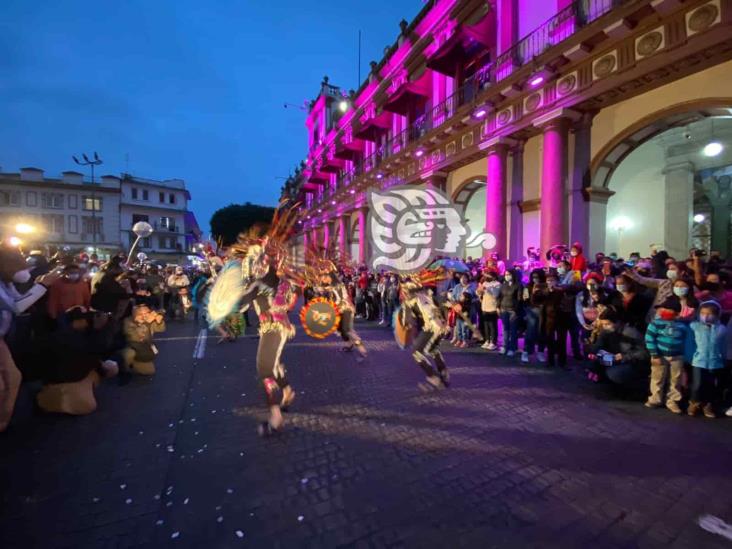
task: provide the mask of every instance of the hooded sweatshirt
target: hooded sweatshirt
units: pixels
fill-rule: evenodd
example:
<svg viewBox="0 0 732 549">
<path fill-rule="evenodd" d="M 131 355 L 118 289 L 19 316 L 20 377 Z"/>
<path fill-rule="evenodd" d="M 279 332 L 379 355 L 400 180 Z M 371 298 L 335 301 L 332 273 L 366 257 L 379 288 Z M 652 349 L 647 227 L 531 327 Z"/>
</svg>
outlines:
<svg viewBox="0 0 732 549">
<path fill-rule="evenodd" d="M 719 316 L 720 308 L 717 303 L 708 301 L 701 304 L 700 309 L 706 305 L 713 304 L 717 309 L 717 316 L 715 322 L 711 324 L 699 321 L 691 322 L 690 327 L 691 334 L 690 339 L 691 351 L 689 354 L 693 353 L 691 363 L 693 367 L 711 370 L 716 370 L 724 368 L 727 355 L 727 328 L 719 323 Z"/>
</svg>

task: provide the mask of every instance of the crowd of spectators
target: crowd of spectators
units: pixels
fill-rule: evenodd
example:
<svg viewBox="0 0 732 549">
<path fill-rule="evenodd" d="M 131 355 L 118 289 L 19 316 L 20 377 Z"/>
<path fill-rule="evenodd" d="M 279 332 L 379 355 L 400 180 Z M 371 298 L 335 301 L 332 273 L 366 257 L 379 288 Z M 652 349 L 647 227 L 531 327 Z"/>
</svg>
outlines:
<svg viewBox="0 0 732 549">
<path fill-rule="evenodd" d="M 496 253 L 486 258 L 464 260 L 439 258 L 434 265 L 446 265 L 449 277 L 431 288 L 436 302 L 443 308 L 450 328 L 449 343 L 458 348 L 473 347 L 503 355 L 526 365 L 535 364 L 569 370 L 579 364 L 591 382 L 607 384 L 623 396 L 645 395 L 647 407 L 665 406 L 670 412 L 717 417 L 725 412 L 730 415 L 732 352 L 728 353 L 727 327 L 732 316 L 732 271 L 716 252 L 707 257 L 701 250 L 691 249 L 687 258 L 671 258 L 665 251 L 652 248 L 644 258 L 638 251 L 625 258 L 599 253 L 592 259 L 585 258 L 580 242 L 568 247 L 557 246 L 541 258 L 533 247 L 520 262 L 503 261 Z M 391 328 L 393 313 L 399 305 L 399 276 L 389 272 L 370 272 L 363 267 L 355 275 L 344 275 L 360 318 Z"/>
<path fill-rule="evenodd" d="M 35 405 L 42 411 L 81 415 L 93 412 L 98 407 L 93 388 L 104 378 L 117 377 L 119 385 L 126 385 L 135 374 L 154 375 L 157 350 L 153 341 L 154 334 L 165 330 L 166 321 L 182 321 L 199 315 L 193 292 L 202 288 L 209 278 L 207 268 L 193 270 L 174 265 L 142 264 L 127 264 L 124 256 L 114 256 L 102 263 L 95 255 L 56 253 L 49 257 L 37 250 L 26 255 L 11 247 L 3 246 L 0 250 L 0 414 L 0 432 L 7 427 L 21 380 L 35 391 Z"/>
</svg>

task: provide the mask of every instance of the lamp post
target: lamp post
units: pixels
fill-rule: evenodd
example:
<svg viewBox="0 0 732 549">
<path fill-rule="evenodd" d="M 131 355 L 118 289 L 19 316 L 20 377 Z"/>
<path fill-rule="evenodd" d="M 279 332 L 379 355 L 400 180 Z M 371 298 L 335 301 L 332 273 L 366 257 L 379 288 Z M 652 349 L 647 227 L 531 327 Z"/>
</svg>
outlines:
<svg viewBox="0 0 732 549">
<path fill-rule="evenodd" d="M 622 232 L 632 227 L 632 223 L 627 217 L 621 216 L 614 219 L 611 225 L 611 228 L 617 231 L 617 242 L 618 252 L 622 257 L 621 246 Z"/>
<path fill-rule="evenodd" d="M 83 161 L 81 161 L 75 156 L 71 156 L 76 164 L 82 166 L 90 166 L 91 172 L 91 180 L 92 222 L 92 236 L 94 253 L 97 253 L 96 239 L 97 234 L 96 215 L 96 204 L 94 188 L 95 183 L 94 176 L 94 167 L 103 163 L 96 152 L 93 152 L 94 160 L 89 159 L 86 154 L 82 154 Z"/>
<path fill-rule="evenodd" d="M 148 223 L 144 221 L 139 221 L 133 225 L 132 232 L 137 236 L 127 256 L 127 264 L 130 265 L 134 262 L 134 260 L 130 261 L 134 257 L 134 252 L 141 238 L 145 238 L 149 236 L 153 233 L 153 227 Z M 144 259 L 137 257 L 142 261 Z"/>
</svg>

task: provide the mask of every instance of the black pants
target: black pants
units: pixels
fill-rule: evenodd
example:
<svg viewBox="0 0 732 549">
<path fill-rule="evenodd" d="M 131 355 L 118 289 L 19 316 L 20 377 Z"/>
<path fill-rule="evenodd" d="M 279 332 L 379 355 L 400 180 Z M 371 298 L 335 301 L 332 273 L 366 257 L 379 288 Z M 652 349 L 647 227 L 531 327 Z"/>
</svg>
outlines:
<svg viewBox="0 0 732 549">
<path fill-rule="evenodd" d="M 271 330 L 260 335 L 257 352 L 256 365 L 258 378 L 263 387 L 268 406 L 277 405 L 279 401 L 276 394 L 278 390 L 283 389 L 289 385 L 286 375 L 286 371 L 284 365 L 280 360 L 282 351 L 287 339 L 286 335 L 283 331 L 277 330 Z"/>
<path fill-rule="evenodd" d="M 717 404 L 721 400 L 722 388 L 722 384 L 725 374 L 724 369 L 717 369 L 713 370 L 702 368 L 692 367 L 692 379 L 690 395 L 690 400 L 694 402 Z"/>
<path fill-rule="evenodd" d="M 485 340 L 490 343 L 495 344 L 497 343 L 498 333 L 498 312 L 481 312 L 482 333 Z"/>
<path fill-rule="evenodd" d="M 442 334 L 429 331 L 421 331 L 416 337 L 413 343 L 413 358 L 428 377 L 433 377 L 436 373 L 429 359 L 434 359 L 438 372 L 444 372 L 447 368 L 443 357 L 439 349 Z"/>
<path fill-rule="evenodd" d="M 548 364 L 551 366 L 556 365 L 557 361 L 559 366 L 563 367 L 567 365 L 567 338 L 569 330 L 569 323 L 560 318 L 557 322 L 554 329 L 546 334 L 548 351 Z"/>
</svg>

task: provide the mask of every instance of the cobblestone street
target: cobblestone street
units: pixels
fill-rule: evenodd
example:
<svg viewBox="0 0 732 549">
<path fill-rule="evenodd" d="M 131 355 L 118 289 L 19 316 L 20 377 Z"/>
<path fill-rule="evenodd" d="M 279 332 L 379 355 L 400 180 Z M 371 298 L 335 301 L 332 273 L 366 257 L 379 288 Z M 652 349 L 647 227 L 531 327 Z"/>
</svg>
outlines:
<svg viewBox="0 0 732 549">
<path fill-rule="evenodd" d="M 477 349 L 446 352 L 454 386 L 444 392 L 426 395 L 416 390 L 422 374 L 406 353 L 398 350 L 388 330 L 362 324 L 358 326 L 372 353 L 364 364 L 341 352 L 339 339 L 317 342 L 299 333 L 283 354 L 298 395 L 283 435 L 263 441 L 255 433 L 264 411 L 254 377 L 255 337 L 219 346 L 209 337 L 204 359 L 193 360 L 197 331 L 191 324 L 174 324 L 159 341 L 158 375 L 152 379 L 135 379 L 125 387 L 109 381 L 98 389 L 99 411 L 81 419 L 34 414 L 28 389 L 24 388 L 11 430 L 0 438 L 0 547 L 293 547 L 730 547 L 730 541 L 701 529 L 697 519 L 707 513 L 732 523 L 732 421 L 674 416 L 663 410 L 647 410 L 639 403 L 616 399 L 582 379 L 579 366 L 571 373 L 520 364 Z"/>
</svg>

